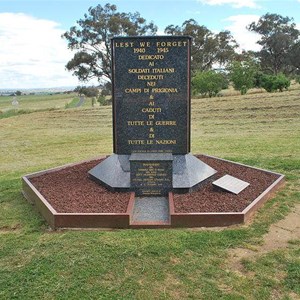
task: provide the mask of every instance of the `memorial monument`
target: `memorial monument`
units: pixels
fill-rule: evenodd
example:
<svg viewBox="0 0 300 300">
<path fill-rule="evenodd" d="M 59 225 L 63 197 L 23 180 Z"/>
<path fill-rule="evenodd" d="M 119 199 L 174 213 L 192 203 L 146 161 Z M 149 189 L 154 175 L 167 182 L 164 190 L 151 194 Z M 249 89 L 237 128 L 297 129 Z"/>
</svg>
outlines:
<svg viewBox="0 0 300 300">
<path fill-rule="evenodd" d="M 206 155 L 195 156 L 190 153 L 191 135 L 190 56 L 191 39 L 186 36 L 156 36 L 154 37 L 118 37 L 112 39 L 113 129 L 113 154 L 109 156 L 34 173 L 23 177 L 23 194 L 31 203 L 35 203 L 38 209 L 52 228 L 159 228 L 182 227 L 222 226 L 242 223 L 250 220 L 253 214 L 284 182 L 284 175 L 248 166 Z"/>
<path fill-rule="evenodd" d="M 190 153 L 190 117 L 191 113 L 190 82 L 190 52 L 191 38 L 186 36 L 156 36 L 154 37 L 118 37 L 112 39 L 113 127 L 113 149 L 114 154 L 89 171 L 90 177 L 101 184 L 114 191 L 134 191 L 137 196 L 165 196 L 171 191 L 181 193 L 189 192 L 216 173 L 216 171 Z"/>
</svg>

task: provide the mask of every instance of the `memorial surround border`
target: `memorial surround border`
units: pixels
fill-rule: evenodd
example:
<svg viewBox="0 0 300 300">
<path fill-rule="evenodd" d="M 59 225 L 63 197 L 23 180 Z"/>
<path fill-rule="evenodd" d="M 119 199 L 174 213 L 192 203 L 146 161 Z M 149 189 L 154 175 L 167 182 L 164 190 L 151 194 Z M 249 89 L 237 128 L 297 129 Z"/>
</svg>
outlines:
<svg viewBox="0 0 300 300">
<path fill-rule="evenodd" d="M 131 192 L 126 213 L 58 213 L 50 204 L 47 200 L 34 186 L 30 181 L 30 179 L 44 174 L 54 172 L 69 167 L 79 165 L 83 163 L 106 157 L 106 156 L 99 157 L 50 169 L 26 175 L 22 177 L 22 192 L 24 196 L 30 203 L 35 205 L 37 209 L 53 230 L 67 228 L 67 229 L 118 228 L 178 228 L 207 227 L 219 227 L 247 223 L 249 222 L 256 211 L 269 199 L 273 196 L 276 191 L 284 185 L 285 181 L 285 176 L 281 174 L 258 168 L 253 167 L 208 155 L 204 155 L 209 157 L 254 169 L 278 175 L 278 179 L 272 184 L 246 207 L 242 212 L 222 212 L 192 213 L 175 213 L 173 198 L 173 192 L 169 193 L 170 223 L 131 223 L 131 217 L 133 210 L 134 200 L 135 194 Z"/>
</svg>

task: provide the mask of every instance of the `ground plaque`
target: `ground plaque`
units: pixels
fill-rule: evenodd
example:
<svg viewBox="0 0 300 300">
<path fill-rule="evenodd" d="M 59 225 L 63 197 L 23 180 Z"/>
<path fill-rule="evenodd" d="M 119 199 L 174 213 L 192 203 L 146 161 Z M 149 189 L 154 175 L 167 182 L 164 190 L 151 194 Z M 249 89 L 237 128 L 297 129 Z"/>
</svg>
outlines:
<svg viewBox="0 0 300 300">
<path fill-rule="evenodd" d="M 242 191 L 249 186 L 249 183 L 239 179 L 233 176 L 227 174 L 212 183 L 214 187 L 220 188 L 235 194 L 239 194 Z"/>
<path fill-rule="evenodd" d="M 90 177 L 114 191 L 124 191 L 131 190 L 141 196 L 167 195 L 169 191 L 186 192 L 213 175 L 216 171 L 189 153 L 190 148 L 190 56 L 191 38 L 186 36 L 154 36 L 152 37 L 121 37 L 113 38 L 111 44 L 112 55 L 113 139 L 114 154 L 88 172 Z"/>
<path fill-rule="evenodd" d="M 131 185 L 135 190 L 137 196 L 142 196 L 167 195 L 172 188 L 172 155 L 169 153 L 156 154 L 152 153 L 145 154 L 143 153 L 135 153 L 130 156 L 130 161 Z"/>
</svg>

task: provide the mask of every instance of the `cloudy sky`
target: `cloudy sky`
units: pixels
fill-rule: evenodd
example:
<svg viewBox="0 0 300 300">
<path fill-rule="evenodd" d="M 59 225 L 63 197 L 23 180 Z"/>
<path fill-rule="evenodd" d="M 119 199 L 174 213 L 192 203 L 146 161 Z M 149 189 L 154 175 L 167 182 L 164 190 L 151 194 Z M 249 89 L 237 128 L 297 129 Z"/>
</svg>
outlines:
<svg viewBox="0 0 300 300">
<path fill-rule="evenodd" d="M 6 1 L 0 0 L 0 89 L 40 88 L 68 86 L 75 86 L 79 84 L 78 80 L 65 70 L 65 65 L 73 54 L 68 50 L 66 41 L 61 38 L 61 34 L 75 24 L 78 19 L 82 18 L 90 6 L 103 5 L 109 1 L 71 0 L 56 0 L 52 1 L 44 0 L 14 0 Z M 138 11 L 148 21 L 153 21 L 159 28 L 159 33 L 163 34 L 164 28 L 169 24 L 179 25 L 191 18 L 195 19 L 200 25 L 204 25 L 211 30 L 217 32 L 225 29 L 230 30 L 240 45 L 241 49 L 250 50 L 258 50 L 257 39 L 256 35 L 247 31 L 245 27 L 250 23 L 266 13 L 277 13 L 283 16 L 293 17 L 295 22 L 300 26 L 300 0 L 214 0 L 116 0 L 109 3 L 116 4 L 119 12 L 133 12 Z"/>
</svg>

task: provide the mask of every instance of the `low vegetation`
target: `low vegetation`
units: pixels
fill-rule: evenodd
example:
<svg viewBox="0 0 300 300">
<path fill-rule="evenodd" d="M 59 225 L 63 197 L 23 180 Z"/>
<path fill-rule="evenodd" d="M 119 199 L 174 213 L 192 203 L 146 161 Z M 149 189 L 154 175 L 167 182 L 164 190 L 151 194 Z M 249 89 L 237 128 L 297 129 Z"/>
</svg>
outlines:
<svg viewBox="0 0 300 300">
<path fill-rule="evenodd" d="M 261 79 L 261 87 L 265 89 L 268 92 L 273 92 L 278 91 L 282 92 L 284 90 L 288 90 L 289 86 L 290 86 L 291 82 L 285 75 L 281 73 L 276 76 L 274 75 L 266 75 L 264 74 Z"/>
<path fill-rule="evenodd" d="M 223 93 L 223 97 L 216 97 L 209 99 L 196 99 L 192 101 L 192 152 L 209 154 L 286 174 L 287 185 L 259 211 L 251 224 L 216 230 L 205 229 L 82 231 L 51 231 L 34 207 L 25 200 L 21 193 L 21 176 L 44 169 L 82 160 L 112 152 L 112 133 L 111 106 L 92 107 L 91 103 L 79 108 L 64 109 L 65 103 L 73 100 L 74 94 L 36 101 L 28 98 L 24 103 L 31 109 L 57 108 L 49 111 L 40 111 L 0 119 L 0 299 L 196 299 L 296 299 L 300 297 L 299 283 L 300 277 L 299 240 L 292 241 L 287 248 L 273 251 L 242 262 L 244 268 L 238 271 L 227 264 L 232 249 L 239 247 L 253 249 L 263 242 L 263 236 L 274 222 L 285 217 L 293 206 L 300 203 L 300 173 L 300 111 L 299 88 L 279 93 L 250 93 L 243 96 Z M 11 100 L 0 97 L 0 110 L 10 107 Z M 24 104 L 20 98 L 20 107 Z"/>
<path fill-rule="evenodd" d="M 205 97 L 205 96 L 214 97 L 212 96 L 217 96 L 222 89 L 227 89 L 229 84 L 227 79 L 225 75 L 221 73 L 218 73 L 214 71 L 206 71 L 204 72 L 197 72 L 194 77 L 193 75 L 192 82 L 192 90 L 194 94 L 195 95 L 199 94 Z"/>
</svg>

